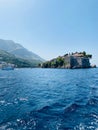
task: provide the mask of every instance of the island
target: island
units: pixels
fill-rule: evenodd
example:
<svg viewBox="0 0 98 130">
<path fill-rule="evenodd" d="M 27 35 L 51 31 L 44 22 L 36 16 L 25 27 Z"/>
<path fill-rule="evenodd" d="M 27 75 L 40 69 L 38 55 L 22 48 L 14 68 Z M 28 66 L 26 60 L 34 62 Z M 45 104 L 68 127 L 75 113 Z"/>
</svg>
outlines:
<svg viewBox="0 0 98 130">
<path fill-rule="evenodd" d="M 91 60 L 92 56 L 91 54 L 86 54 L 86 52 L 84 51 L 82 52 L 78 52 L 66 54 L 64 56 L 60 56 L 49 61 L 45 62 L 42 64 L 41 65 L 42 68 L 65 68 L 70 69 L 85 68 L 91 68 L 91 67 L 95 68 L 97 66 L 95 65 L 92 66 L 90 63 L 90 58 Z"/>
</svg>

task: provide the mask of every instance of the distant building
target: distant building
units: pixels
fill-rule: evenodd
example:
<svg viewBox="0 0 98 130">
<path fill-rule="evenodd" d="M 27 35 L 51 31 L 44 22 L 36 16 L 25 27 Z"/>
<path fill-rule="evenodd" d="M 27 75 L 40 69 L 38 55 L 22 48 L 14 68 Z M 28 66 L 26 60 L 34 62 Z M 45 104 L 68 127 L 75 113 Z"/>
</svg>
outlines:
<svg viewBox="0 0 98 130">
<path fill-rule="evenodd" d="M 14 68 L 16 66 L 13 64 L 2 61 L 0 61 L 0 69 L 7 68 L 7 67 Z"/>
</svg>

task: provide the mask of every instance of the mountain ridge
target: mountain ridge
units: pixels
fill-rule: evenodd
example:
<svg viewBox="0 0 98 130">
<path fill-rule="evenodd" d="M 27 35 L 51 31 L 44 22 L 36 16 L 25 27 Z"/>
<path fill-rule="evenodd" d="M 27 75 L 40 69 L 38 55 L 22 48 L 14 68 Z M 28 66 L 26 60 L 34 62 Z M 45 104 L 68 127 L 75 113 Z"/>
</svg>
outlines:
<svg viewBox="0 0 98 130">
<path fill-rule="evenodd" d="M 30 61 L 25 59 L 19 58 L 14 55 L 7 52 L 3 50 L 0 50 L 0 64 L 2 64 L 2 62 L 11 63 L 9 64 L 13 64 L 16 66 L 14 67 L 21 68 L 28 67 L 26 68 L 31 67 L 31 68 L 34 67 L 38 67 L 39 62 L 32 60 L 34 61 Z"/>
<path fill-rule="evenodd" d="M 13 42 L 15 41 L 10 40 L 6 40 L 0 39 L 0 49 L 8 52 L 15 55 L 16 56 L 20 58 L 26 59 L 29 60 L 36 60 L 41 62 L 45 61 L 45 60 L 36 54 L 30 51 L 24 47 L 20 44 L 18 43 Z"/>
</svg>

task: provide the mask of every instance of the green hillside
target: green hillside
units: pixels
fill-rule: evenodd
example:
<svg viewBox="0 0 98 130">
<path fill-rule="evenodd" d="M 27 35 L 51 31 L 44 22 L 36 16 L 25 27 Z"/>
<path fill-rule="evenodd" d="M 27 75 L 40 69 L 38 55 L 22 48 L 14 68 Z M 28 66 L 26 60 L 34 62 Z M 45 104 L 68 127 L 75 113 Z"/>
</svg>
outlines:
<svg viewBox="0 0 98 130">
<path fill-rule="evenodd" d="M 23 47 L 22 45 L 14 42 L 15 41 L 10 40 L 6 40 L 0 39 L 0 49 L 5 51 L 16 56 L 17 57 L 28 60 L 32 60 L 34 63 L 34 61 L 39 62 L 44 62 L 45 60 L 36 54 Z"/>
<path fill-rule="evenodd" d="M 2 50 L 0 50 L 0 61 L 3 61 L 8 63 L 15 64 L 18 68 L 25 67 L 37 67 L 39 63 L 39 61 L 33 60 L 34 61 L 27 60 L 20 58 L 19 58 L 14 55 Z"/>
</svg>

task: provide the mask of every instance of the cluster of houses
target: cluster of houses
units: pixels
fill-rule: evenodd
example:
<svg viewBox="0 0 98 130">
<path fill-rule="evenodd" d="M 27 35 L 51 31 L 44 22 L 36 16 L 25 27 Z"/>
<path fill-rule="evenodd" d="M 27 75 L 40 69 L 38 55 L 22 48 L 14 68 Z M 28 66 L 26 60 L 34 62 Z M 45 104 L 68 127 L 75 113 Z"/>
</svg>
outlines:
<svg viewBox="0 0 98 130">
<path fill-rule="evenodd" d="M 5 70 L 13 70 L 15 66 L 14 64 L 9 63 L 2 61 L 0 61 L 0 69 Z"/>
</svg>

